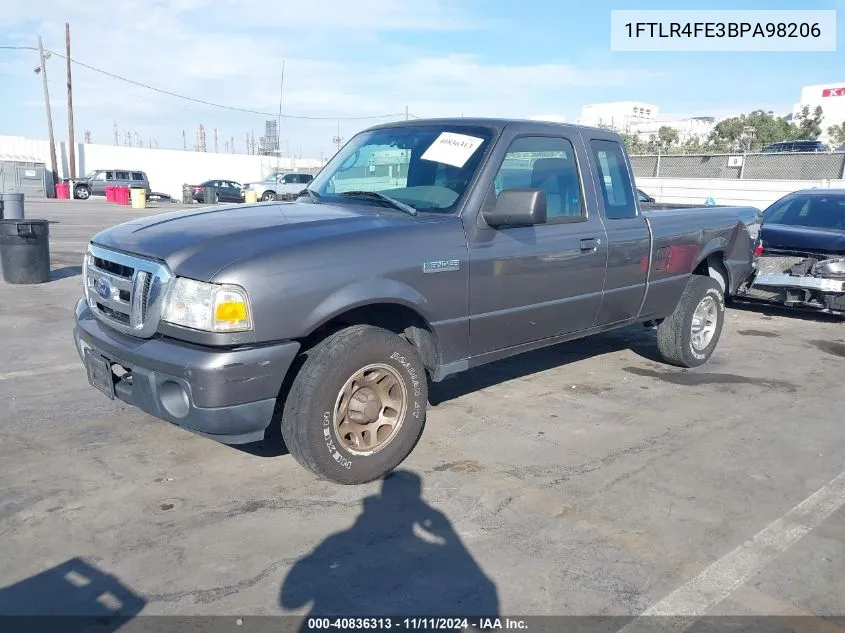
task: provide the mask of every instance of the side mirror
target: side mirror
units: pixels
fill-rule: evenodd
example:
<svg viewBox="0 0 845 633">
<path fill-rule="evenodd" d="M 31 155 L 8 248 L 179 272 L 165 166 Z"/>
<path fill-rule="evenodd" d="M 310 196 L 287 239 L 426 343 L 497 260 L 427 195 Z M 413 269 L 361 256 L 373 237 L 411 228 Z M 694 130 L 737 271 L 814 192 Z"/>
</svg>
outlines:
<svg viewBox="0 0 845 633">
<path fill-rule="evenodd" d="M 545 223 L 547 219 L 547 204 L 545 191 L 538 189 L 507 189 L 500 193 L 492 210 L 484 211 L 483 216 L 488 225 L 492 227 L 515 226 L 531 226 Z"/>
</svg>

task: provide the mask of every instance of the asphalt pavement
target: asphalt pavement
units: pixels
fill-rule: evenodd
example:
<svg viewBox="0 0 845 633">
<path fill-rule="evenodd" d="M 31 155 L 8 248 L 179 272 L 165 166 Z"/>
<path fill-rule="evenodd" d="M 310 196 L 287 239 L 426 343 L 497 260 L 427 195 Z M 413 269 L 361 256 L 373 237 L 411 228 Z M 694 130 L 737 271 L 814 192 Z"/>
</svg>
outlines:
<svg viewBox="0 0 845 633">
<path fill-rule="evenodd" d="M 387 480 L 353 488 L 322 482 L 298 466 L 275 437 L 243 448 L 220 445 L 106 398 L 90 386 L 72 343 L 73 309 L 81 290 L 81 258 L 88 238 L 101 228 L 142 215 L 181 207 L 165 204 L 139 212 L 94 200 L 27 202 L 27 217 L 51 219 L 52 281 L 31 287 L 0 283 L 0 460 L 0 612 L 115 609 L 129 614 L 227 615 L 332 612 L 369 616 L 377 613 L 543 615 L 724 614 L 845 615 L 845 388 L 845 324 L 838 319 L 751 306 L 729 308 L 721 342 L 708 365 L 694 370 L 673 369 L 657 360 L 654 332 L 639 326 L 542 350 L 480 368 L 433 386 L 426 430 L 413 455 Z M 80 592 L 69 578 L 81 575 L 98 591 Z M 120 606 L 102 607 L 100 588 L 107 587 Z"/>
</svg>

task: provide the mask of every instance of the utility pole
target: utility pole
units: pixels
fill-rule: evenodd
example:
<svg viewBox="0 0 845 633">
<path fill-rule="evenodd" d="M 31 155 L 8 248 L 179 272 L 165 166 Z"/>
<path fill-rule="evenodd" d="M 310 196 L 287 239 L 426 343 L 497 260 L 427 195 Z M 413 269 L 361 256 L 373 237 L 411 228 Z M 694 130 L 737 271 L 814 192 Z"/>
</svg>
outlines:
<svg viewBox="0 0 845 633">
<path fill-rule="evenodd" d="M 186 142 L 186 134 L 184 128 L 182 131 L 183 146 L 183 150 L 187 151 L 185 150 L 187 149 Z"/>
<path fill-rule="evenodd" d="M 409 119 L 409 112 L 407 104 L 405 107 L 405 120 L 408 121 Z"/>
<path fill-rule="evenodd" d="M 343 139 L 340 135 L 340 123 L 338 120 L 337 127 L 337 135 L 333 138 L 332 142 L 337 146 L 337 151 L 339 152 L 342 142 Z"/>
<path fill-rule="evenodd" d="M 71 57 L 71 51 L 69 23 L 66 22 L 66 52 L 67 74 L 67 92 L 68 114 L 68 129 L 69 143 L 68 147 L 70 178 L 75 180 L 76 176 L 76 154 L 73 113 L 72 90 Z"/>
<path fill-rule="evenodd" d="M 119 145 L 119 131 L 117 122 L 115 122 L 114 125 L 114 145 L 117 146 Z"/>
<path fill-rule="evenodd" d="M 232 135 L 230 138 L 230 149 L 232 154 L 236 153 L 235 152 L 235 149 L 234 138 Z"/>
<path fill-rule="evenodd" d="M 51 167 L 55 179 L 58 177 L 57 161 L 51 111 L 45 61 L 49 57 L 49 53 L 45 56 L 43 49 L 42 37 L 38 35 L 38 45 L 40 64 L 39 68 L 34 72 L 42 74 L 43 88 L 46 108 L 49 143 L 50 147 Z"/>
<path fill-rule="evenodd" d="M 214 152 L 218 154 L 218 132 L 217 128 L 214 128 Z"/>
</svg>

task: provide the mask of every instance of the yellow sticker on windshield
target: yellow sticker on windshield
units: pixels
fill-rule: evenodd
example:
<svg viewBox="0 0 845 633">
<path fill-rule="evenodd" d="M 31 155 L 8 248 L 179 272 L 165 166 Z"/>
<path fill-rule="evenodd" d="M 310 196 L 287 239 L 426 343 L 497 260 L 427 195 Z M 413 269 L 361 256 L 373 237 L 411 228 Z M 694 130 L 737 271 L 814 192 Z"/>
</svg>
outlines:
<svg viewBox="0 0 845 633">
<path fill-rule="evenodd" d="M 422 155 L 421 159 L 442 163 L 461 168 L 484 141 L 484 139 L 462 134 L 447 132 L 443 132 Z"/>
</svg>

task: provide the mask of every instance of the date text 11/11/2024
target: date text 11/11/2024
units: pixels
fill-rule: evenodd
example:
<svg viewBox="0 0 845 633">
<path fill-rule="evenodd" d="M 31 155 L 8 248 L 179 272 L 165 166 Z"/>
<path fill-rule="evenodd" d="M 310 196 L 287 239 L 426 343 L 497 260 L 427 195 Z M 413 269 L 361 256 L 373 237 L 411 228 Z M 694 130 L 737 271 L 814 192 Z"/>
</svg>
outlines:
<svg viewBox="0 0 845 633">
<path fill-rule="evenodd" d="M 447 630 L 480 631 L 503 630 L 527 630 L 527 624 L 525 620 L 513 618 L 483 617 L 478 618 L 412 617 L 398 618 L 384 617 L 362 618 L 317 618 L 311 617 L 306 620 L 306 631 L 334 630 Z"/>
</svg>

